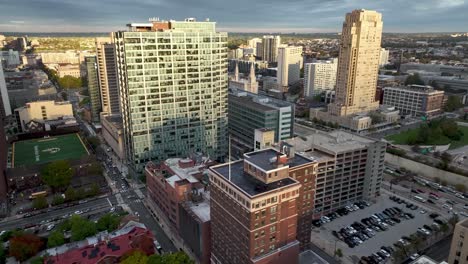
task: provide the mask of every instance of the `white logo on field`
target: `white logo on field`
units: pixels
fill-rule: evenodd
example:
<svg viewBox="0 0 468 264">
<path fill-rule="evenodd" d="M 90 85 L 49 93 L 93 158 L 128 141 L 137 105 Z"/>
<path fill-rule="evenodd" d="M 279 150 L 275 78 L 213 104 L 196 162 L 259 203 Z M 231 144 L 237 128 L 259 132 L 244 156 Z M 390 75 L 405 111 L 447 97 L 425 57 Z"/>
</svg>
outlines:
<svg viewBox="0 0 468 264">
<path fill-rule="evenodd" d="M 42 150 L 42 152 L 48 152 L 50 154 L 54 154 L 60 151 L 60 148 L 54 147 L 52 148 L 50 148 Z"/>
</svg>

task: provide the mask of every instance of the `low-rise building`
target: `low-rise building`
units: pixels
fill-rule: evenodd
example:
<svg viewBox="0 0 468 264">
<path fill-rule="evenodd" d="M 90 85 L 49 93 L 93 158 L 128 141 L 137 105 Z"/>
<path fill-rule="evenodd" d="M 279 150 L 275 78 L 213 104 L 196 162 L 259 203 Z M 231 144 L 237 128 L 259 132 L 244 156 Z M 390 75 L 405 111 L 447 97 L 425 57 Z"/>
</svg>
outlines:
<svg viewBox="0 0 468 264">
<path fill-rule="evenodd" d="M 81 76 L 81 72 L 80 65 L 78 64 L 67 64 L 65 65 L 59 65 L 57 72 L 57 73 L 61 79 L 62 78 L 66 76 L 71 76 L 76 78 L 80 78 Z"/>
<path fill-rule="evenodd" d="M 295 151 L 317 163 L 317 170 L 314 175 L 314 182 L 315 190 L 313 198 L 309 201 L 313 204 L 313 218 L 318 218 L 323 215 L 327 214 L 356 201 L 363 200 L 373 200 L 380 196 L 381 183 L 383 179 L 384 160 L 385 156 L 386 146 L 385 142 L 353 134 L 343 131 L 339 131 L 325 132 L 313 129 L 309 129 L 311 130 L 305 135 L 287 140 L 286 142 L 293 147 Z"/>
<path fill-rule="evenodd" d="M 122 161 L 125 160 L 125 147 L 123 131 L 122 117 L 119 115 L 109 115 L 102 113 L 100 118 L 102 127 L 102 135 L 107 144 L 111 147 L 114 152 Z"/>
<path fill-rule="evenodd" d="M 148 191 L 147 195 L 147 199 L 149 207 L 155 210 L 157 215 L 166 219 L 172 231 L 180 237 L 195 255 L 201 263 L 209 263 L 211 248 L 209 240 L 205 240 L 210 237 L 210 214 L 209 205 L 210 191 L 209 193 L 208 167 L 215 164 L 214 162 L 200 154 L 197 154 L 190 158 L 183 159 L 177 158 L 168 159 L 158 165 L 150 161 L 145 167 L 146 182 Z"/>
<path fill-rule="evenodd" d="M 383 104 L 393 106 L 400 111 L 400 114 L 405 115 L 430 117 L 441 114 L 443 111 L 444 91 L 436 90 L 429 86 L 413 85 L 409 86 L 389 87 L 383 88 Z"/>
<path fill-rule="evenodd" d="M 155 238 L 151 231 L 143 224 L 131 221 L 122 228 L 110 233 L 106 231 L 99 233 L 93 237 L 89 237 L 84 240 L 67 244 L 57 247 L 48 249 L 43 252 L 45 258 L 44 263 L 51 264 L 67 264 L 74 263 L 87 264 L 104 263 L 109 264 L 120 263 L 121 258 L 135 251 L 139 251 L 147 255 L 153 255 L 156 251 L 154 242 Z"/>
<path fill-rule="evenodd" d="M 41 101 L 26 103 L 26 105 L 22 107 L 15 109 L 15 115 L 20 132 L 27 132 L 28 124 L 32 121 L 41 121 L 50 120 L 65 119 L 68 117 L 73 117 L 73 110 L 72 105 L 69 101 L 63 102 L 58 102 L 49 100 L 51 101 Z"/>
</svg>

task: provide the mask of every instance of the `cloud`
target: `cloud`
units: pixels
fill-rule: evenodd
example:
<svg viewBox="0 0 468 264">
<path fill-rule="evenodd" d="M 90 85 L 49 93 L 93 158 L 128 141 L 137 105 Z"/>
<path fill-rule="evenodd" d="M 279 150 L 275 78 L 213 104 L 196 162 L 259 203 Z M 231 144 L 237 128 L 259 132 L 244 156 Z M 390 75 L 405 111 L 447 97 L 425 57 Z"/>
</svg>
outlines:
<svg viewBox="0 0 468 264">
<path fill-rule="evenodd" d="M 301 32 L 327 32 L 340 30 L 346 13 L 361 8 L 376 10 L 383 13 L 385 31 L 466 31 L 468 6 L 465 0 L 398 0 L 386 1 L 364 0 L 242 0 L 233 1 L 223 0 L 102 0 L 98 1 L 92 0 L 16 0 L 14 1 L 0 1 L 0 9 L 3 13 L 0 17 L 0 31 L 14 30 L 19 31 L 87 31 L 91 32 L 102 31 L 109 31 L 123 27 L 129 22 L 140 22 L 145 21 L 150 17 L 159 17 L 163 19 L 182 19 L 188 17 L 195 17 L 199 19 L 209 18 L 217 22 L 218 28 L 241 31 L 281 32 L 278 30 Z M 27 21 L 27 23 L 12 23 L 14 22 Z"/>
<path fill-rule="evenodd" d="M 11 24 L 25 24 L 25 21 L 15 20 L 10 21 Z"/>
</svg>

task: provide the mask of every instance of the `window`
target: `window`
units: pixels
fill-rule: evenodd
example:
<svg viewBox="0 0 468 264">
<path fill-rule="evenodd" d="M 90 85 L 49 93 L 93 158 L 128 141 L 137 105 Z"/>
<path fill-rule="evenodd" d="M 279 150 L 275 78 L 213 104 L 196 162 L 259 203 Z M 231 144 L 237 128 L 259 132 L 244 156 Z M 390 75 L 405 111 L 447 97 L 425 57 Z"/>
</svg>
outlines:
<svg viewBox="0 0 468 264">
<path fill-rule="evenodd" d="M 277 211 L 277 206 L 272 206 L 270 209 L 270 213 L 273 214 L 275 214 Z"/>
</svg>

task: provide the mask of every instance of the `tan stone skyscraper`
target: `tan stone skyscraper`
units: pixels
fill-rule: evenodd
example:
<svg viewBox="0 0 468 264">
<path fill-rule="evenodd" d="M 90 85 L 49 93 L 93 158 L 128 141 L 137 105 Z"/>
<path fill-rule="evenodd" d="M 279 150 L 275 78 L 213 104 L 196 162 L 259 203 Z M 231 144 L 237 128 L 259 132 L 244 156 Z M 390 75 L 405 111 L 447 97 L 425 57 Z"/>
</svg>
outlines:
<svg viewBox="0 0 468 264">
<path fill-rule="evenodd" d="M 336 88 L 336 98 L 335 103 L 329 105 L 328 110 L 329 114 L 337 116 L 345 116 L 357 113 L 367 112 L 378 108 L 379 104 L 375 99 L 376 86 L 377 82 L 380 57 L 382 30 L 382 15 L 376 11 L 364 10 L 356 10 L 347 14 L 343 27 L 341 39 Z"/>
</svg>

